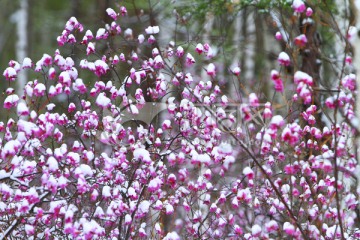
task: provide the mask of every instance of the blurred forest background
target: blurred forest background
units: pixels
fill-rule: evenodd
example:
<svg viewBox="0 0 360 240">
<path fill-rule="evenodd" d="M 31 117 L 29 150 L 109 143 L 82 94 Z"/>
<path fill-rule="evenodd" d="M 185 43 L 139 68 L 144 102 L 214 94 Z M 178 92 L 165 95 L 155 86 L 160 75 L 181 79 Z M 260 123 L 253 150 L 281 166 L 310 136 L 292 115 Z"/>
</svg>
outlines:
<svg viewBox="0 0 360 240">
<path fill-rule="evenodd" d="M 292 51 L 292 43 L 287 42 L 287 37 L 292 38 L 302 33 L 302 24 L 292 18 L 291 1 L 280 1 L 260 0 L 255 4 L 247 0 L 199 0 L 195 1 L 181 0 L 75 0 L 56 1 L 52 0 L 0 0 L 0 68 L 2 72 L 7 67 L 10 59 L 17 60 L 21 64 L 24 57 L 30 57 L 34 63 L 40 59 L 45 52 L 52 56 L 58 47 L 56 39 L 61 33 L 67 20 L 74 15 L 84 26 L 84 30 L 91 29 L 95 35 L 97 29 L 112 21 L 105 12 L 108 7 L 117 8 L 121 5 L 125 5 L 128 11 L 128 17 L 123 17 L 120 24 L 123 31 L 127 28 L 133 28 L 135 40 L 138 34 L 143 33 L 145 28 L 150 25 L 159 25 L 161 30 L 159 37 L 164 47 L 170 40 L 174 40 L 176 45 L 194 50 L 197 43 L 210 43 L 213 47 L 215 57 L 211 61 L 216 63 L 218 83 L 225 93 L 238 101 L 241 95 L 247 96 L 252 92 L 260 93 L 260 98 L 266 101 L 273 101 L 273 88 L 270 78 L 270 71 L 278 66 L 277 61 L 278 53 L 284 50 L 288 53 L 293 63 L 285 72 L 291 74 L 296 70 L 304 67 L 304 62 L 322 65 L 312 72 L 305 69 L 311 76 L 319 76 L 319 85 L 331 90 L 332 79 L 337 77 L 338 69 L 334 69 L 333 63 L 342 63 L 343 50 L 341 46 L 336 44 L 341 39 L 338 30 L 348 27 L 339 22 L 338 26 L 334 26 L 335 17 L 339 16 L 344 19 L 349 19 L 353 18 L 351 11 L 344 11 L 349 15 L 342 15 L 341 8 L 337 8 L 336 2 L 328 0 L 322 1 L 313 0 L 307 2 L 317 14 L 310 39 L 313 49 L 317 56 L 305 57 L 301 51 Z M 136 51 L 118 43 L 115 53 L 127 52 L 130 57 L 131 51 Z M 232 75 L 230 69 L 237 66 L 241 68 L 241 76 L 237 78 Z M 276 41 L 274 35 L 278 30 L 283 35 L 284 41 Z M 61 48 L 61 53 L 66 57 L 73 53 L 69 47 L 66 54 L 66 46 Z M 96 50 L 105 55 L 111 49 L 107 46 Z M 27 81 L 34 80 L 38 75 L 26 76 Z M 284 79 L 291 87 L 292 79 Z M 6 84 L 1 84 L 2 93 L 6 88 Z M 19 42 L 21 32 L 25 41 Z M 321 36 L 321 41 L 315 40 L 315 36 Z M 200 78 L 206 78 L 206 74 L 202 74 Z M 18 30 L 25 26 L 26 31 Z M 210 62 L 205 60 L 203 66 Z"/>
<path fill-rule="evenodd" d="M 26 39 L 24 51 L 26 57 L 30 57 L 35 62 L 41 58 L 43 53 L 53 54 L 58 47 L 56 39 L 62 31 L 66 22 L 71 16 L 75 16 L 84 26 L 84 30 L 91 29 L 95 35 L 97 29 L 107 23 L 111 23 L 111 19 L 105 14 L 108 7 L 116 8 L 118 2 L 127 7 L 129 17 L 122 19 L 123 31 L 129 27 L 135 30 L 135 35 L 140 33 L 149 25 L 160 25 L 162 35 L 160 36 L 164 41 L 177 40 L 176 45 L 189 44 L 194 49 L 197 42 L 210 43 L 215 45 L 214 51 L 218 56 L 223 58 L 225 69 L 220 70 L 226 75 L 229 65 L 237 65 L 242 67 L 242 75 L 251 80 L 256 77 L 258 82 L 269 78 L 269 59 L 276 60 L 273 35 L 266 39 L 266 34 L 274 34 L 275 28 L 269 29 L 272 23 L 270 14 L 263 14 L 263 9 L 253 6 L 246 6 L 246 1 L 177 1 L 163 0 L 159 1 L 137 0 L 118 1 L 114 0 L 68 0 L 64 1 L 42 0 L 0 0 L 1 5 L 0 12 L 0 67 L 2 71 L 6 68 L 10 59 L 17 60 L 21 65 L 22 61 L 17 55 L 19 36 L 17 30 L 21 21 L 26 22 Z M 18 14 L 24 6 L 28 16 Z M 2 85 L 2 91 L 6 86 Z"/>
</svg>

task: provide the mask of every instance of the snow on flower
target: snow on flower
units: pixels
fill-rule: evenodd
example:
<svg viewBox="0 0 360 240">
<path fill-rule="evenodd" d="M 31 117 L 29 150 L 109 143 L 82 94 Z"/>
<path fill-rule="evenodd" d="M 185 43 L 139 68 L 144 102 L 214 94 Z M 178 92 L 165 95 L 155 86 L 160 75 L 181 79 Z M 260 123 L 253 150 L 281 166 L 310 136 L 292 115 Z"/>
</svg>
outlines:
<svg viewBox="0 0 360 240">
<path fill-rule="evenodd" d="M 94 64 L 95 64 L 95 73 L 97 76 L 101 76 L 106 74 L 109 69 L 109 66 L 102 60 L 96 60 Z"/>
<path fill-rule="evenodd" d="M 216 69 L 214 64 L 212 63 L 210 63 L 207 67 L 206 71 L 208 75 L 214 77 L 216 74 Z"/>
<path fill-rule="evenodd" d="M 149 182 L 148 189 L 150 192 L 154 192 L 160 189 L 163 182 L 159 177 L 157 177 L 153 179 Z"/>
<path fill-rule="evenodd" d="M 256 224 L 254 225 L 253 225 L 251 230 L 253 238 L 254 237 L 259 237 L 261 233 L 262 230 L 260 226 Z"/>
<path fill-rule="evenodd" d="M 249 167 L 245 167 L 243 170 L 243 174 L 249 179 L 253 179 L 254 178 L 254 174 L 253 170 Z"/>
<path fill-rule="evenodd" d="M 18 95 L 14 94 L 7 96 L 4 101 L 3 107 L 6 109 L 9 109 L 13 107 L 17 106 L 19 99 Z"/>
<path fill-rule="evenodd" d="M 285 66 L 289 66 L 291 62 L 290 59 L 289 55 L 287 53 L 283 52 L 281 52 L 278 57 L 278 61 L 280 65 Z"/>
<path fill-rule="evenodd" d="M 29 109 L 24 101 L 20 101 L 17 106 L 17 112 L 18 116 L 25 116 L 29 115 L 30 112 Z"/>
<path fill-rule="evenodd" d="M 146 164 L 150 164 L 152 161 L 150 155 L 150 154 L 146 149 L 140 148 L 136 148 L 138 149 L 135 149 L 133 154 L 135 159 L 143 161 Z"/>
<path fill-rule="evenodd" d="M 164 67 L 164 63 L 162 58 L 161 55 L 157 55 L 154 59 L 154 68 L 159 69 Z"/>
<path fill-rule="evenodd" d="M 313 79 L 310 75 L 306 73 L 301 71 L 297 71 L 294 76 L 294 82 L 297 84 L 301 84 L 299 83 L 303 82 L 308 85 L 311 86 L 313 85 Z"/>
<path fill-rule="evenodd" d="M 304 34 L 302 34 L 298 36 L 294 39 L 295 46 L 296 45 L 300 47 L 304 47 L 308 41 L 306 35 Z"/>
<path fill-rule="evenodd" d="M 292 7 L 296 13 L 300 13 L 304 12 L 306 8 L 305 3 L 301 0 L 294 0 L 292 4 Z"/>
<path fill-rule="evenodd" d="M 24 58 L 22 65 L 22 67 L 23 69 L 30 68 L 34 65 L 33 64 L 31 59 L 26 57 L 27 58 Z"/>
<path fill-rule="evenodd" d="M 204 50 L 204 46 L 200 43 L 197 44 L 195 49 L 198 54 L 201 54 Z"/>
<path fill-rule="evenodd" d="M 98 40 L 103 39 L 107 39 L 108 35 L 108 31 L 107 33 L 106 29 L 102 28 L 99 28 L 96 34 L 96 39 Z"/>
<path fill-rule="evenodd" d="M 46 87 L 43 83 L 38 83 L 34 88 L 33 94 L 38 97 L 44 96 L 45 95 Z"/>
<path fill-rule="evenodd" d="M 111 8 L 107 8 L 106 11 L 108 15 L 109 16 L 115 20 L 117 19 L 117 13 Z"/>
<path fill-rule="evenodd" d="M 95 52 L 95 47 L 93 43 L 91 42 L 89 42 L 87 46 L 86 53 L 88 55 L 89 55 Z"/>
<path fill-rule="evenodd" d="M 164 120 L 163 124 L 162 125 L 163 130 L 167 130 L 172 128 L 171 121 L 169 120 Z"/>
<path fill-rule="evenodd" d="M 286 221 L 283 225 L 283 229 L 285 233 L 291 236 L 294 236 L 295 234 L 295 228 L 291 223 L 287 222 Z"/>
<path fill-rule="evenodd" d="M 258 107 L 259 105 L 259 100 L 255 93 L 251 93 L 250 95 L 249 93 L 249 102 L 250 106 L 254 107 Z"/>
<path fill-rule="evenodd" d="M 196 62 L 193 56 L 189 53 L 187 53 L 186 59 L 186 63 L 190 66 Z"/>
<path fill-rule="evenodd" d="M 350 74 L 348 75 L 347 75 L 343 78 L 341 82 L 343 86 L 347 88 L 352 91 L 354 91 L 356 88 L 356 75 L 354 74 Z"/>
<path fill-rule="evenodd" d="M 140 216 L 144 216 L 149 212 L 150 208 L 150 202 L 146 200 L 141 202 L 140 203 L 138 207 L 138 212 Z"/>
<path fill-rule="evenodd" d="M 357 35 L 358 30 L 357 29 L 355 26 L 350 26 L 347 33 L 347 39 L 348 39 L 350 43 L 354 43 L 355 40 Z"/>
<path fill-rule="evenodd" d="M 181 57 L 184 55 L 184 51 L 183 47 L 179 46 L 176 51 L 176 56 Z"/>
<path fill-rule="evenodd" d="M 146 34 L 150 35 L 153 34 L 158 34 L 159 32 L 159 26 L 150 26 L 145 29 Z"/>
<path fill-rule="evenodd" d="M 270 233 L 275 232 L 279 229 L 278 223 L 274 220 L 271 220 L 265 224 L 265 227 L 266 231 Z"/>
<path fill-rule="evenodd" d="M 11 67 L 9 67 L 5 69 L 3 73 L 3 75 L 7 80 L 11 81 L 15 81 L 16 77 L 17 77 L 17 73 L 15 69 Z"/>
<path fill-rule="evenodd" d="M 57 160 L 54 157 L 50 156 L 47 161 L 48 168 L 50 172 L 52 172 L 57 171 L 59 167 L 58 164 Z"/>
<path fill-rule="evenodd" d="M 306 10 L 306 15 L 307 17 L 311 17 L 313 13 L 312 7 L 311 9 L 309 6 Z"/>
<path fill-rule="evenodd" d="M 167 234 L 164 238 L 164 240 L 179 240 L 181 239 L 179 235 L 174 231 L 172 232 L 167 233 Z"/>
<path fill-rule="evenodd" d="M 278 115 L 274 116 L 273 116 L 270 122 L 270 128 L 278 128 L 282 127 L 285 123 L 285 122 L 282 116 Z"/>
<path fill-rule="evenodd" d="M 231 70 L 232 72 L 235 76 L 239 76 L 241 72 L 241 69 L 239 67 L 235 67 Z"/>
</svg>

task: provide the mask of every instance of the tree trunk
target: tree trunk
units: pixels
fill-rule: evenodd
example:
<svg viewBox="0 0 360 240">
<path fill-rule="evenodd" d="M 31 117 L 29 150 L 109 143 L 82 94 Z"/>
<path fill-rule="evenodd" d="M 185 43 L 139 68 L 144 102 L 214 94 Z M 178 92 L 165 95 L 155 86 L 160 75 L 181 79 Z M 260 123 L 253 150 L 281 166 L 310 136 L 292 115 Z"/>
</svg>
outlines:
<svg viewBox="0 0 360 240">
<path fill-rule="evenodd" d="M 16 51 L 16 58 L 19 63 L 22 64 L 23 59 L 28 56 L 27 50 L 28 52 L 28 36 L 27 32 L 28 14 L 28 6 L 29 8 L 28 0 L 20 0 L 20 9 L 16 12 L 14 16 L 14 20 L 16 21 L 17 34 Z M 17 90 L 16 88 L 17 94 L 21 97 L 23 94 L 23 89 L 27 81 L 27 72 L 25 71 L 20 71 L 18 75 L 17 82 Z"/>
</svg>

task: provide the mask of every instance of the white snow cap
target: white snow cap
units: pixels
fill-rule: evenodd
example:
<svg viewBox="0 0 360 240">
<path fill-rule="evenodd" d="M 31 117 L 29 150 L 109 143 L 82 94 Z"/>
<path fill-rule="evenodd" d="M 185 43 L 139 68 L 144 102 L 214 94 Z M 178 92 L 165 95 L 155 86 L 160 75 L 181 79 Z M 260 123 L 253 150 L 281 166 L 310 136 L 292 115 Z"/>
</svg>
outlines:
<svg viewBox="0 0 360 240">
<path fill-rule="evenodd" d="M 146 34 L 150 35 L 151 34 L 155 34 L 159 33 L 159 26 L 150 26 L 145 29 Z"/>
</svg>

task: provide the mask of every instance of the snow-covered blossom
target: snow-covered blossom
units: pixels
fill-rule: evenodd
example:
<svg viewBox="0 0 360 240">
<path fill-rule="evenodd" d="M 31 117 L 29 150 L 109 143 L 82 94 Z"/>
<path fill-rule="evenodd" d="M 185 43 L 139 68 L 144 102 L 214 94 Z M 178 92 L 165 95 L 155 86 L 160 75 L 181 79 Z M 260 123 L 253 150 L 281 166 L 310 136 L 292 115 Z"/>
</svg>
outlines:
<svg viewBox="0 0 360 240">
<path fill-rule="evenodd" d="M 107 39 L 108 35 L 109 35 L 107 31 L 105 31 L 107 30 L 103 28 L 99 28 L 96 34 L 96 39 L 98 40 L 103 39 Z"/>
<path fill-rule="evenodd" d="M 232 72 L 235 76 L 239 76 L 241 72 L 241 69 L 239 67 L 235 67 L 231 70 Z"/>
<path fill-rule="evenodd" d="M 292 4 L 292 7 L 296 13 L 300 13 L 304 12 L 306 8 L 305 3 L 301 0 L 294 0 Z"/>
<path fill-rule="evenodd" d="M 109 69 L 109 66 L 102 60 L 96 60 L 94 64 L 95 64 L 95 73 L 98 77 L 99 76 L 106 74 Z"/>
<path fill-rule="evenodd" d="M 3 106 L 5 109 L 9 109 L 13 107 L 17 106 L 17 104 L 19 100 L 19 99 L 18 95 L 14 94 L 13 94 L 11 95 L 10 95 L 5 98 Z"/>
<path fill-rule="evenodd" d="M 22 68 L 24 69 L 27 68 L 31 68 L 33 65 L 33 63 L 31 59 L 27 57 L 25 58 L 24 59 L 22 64 Z"/>
<path fill-rule="evenodd" d="M 117 19 L 117 13 L 111 8 L 107 8 L 106 11 L 109 16 L 115 20 Z"/>
<path fill-rule="evenodd" d="M 182 57 L 184 55 L 184 51 L 183 47 L 179 46 L 176 51 L 176 55 L 179 57 Z"/>
<path fill-rule="evenodd" d="M 304 34 L 300 34 L 302 35 L 297 36 L 294 40 L 295 45 L 300 46 L 298 47 L 302 47 L 305 46 L 308 41 L 306 35 Z"/>
<path fill-rule="evenodd" d="M 288 54 L 284 52 L 281 52 L 278 57 L 278 61 L 280 65 L 285 66 L 289 66 L 291 63 L 290 58 Z"/>
<path fill-rule="evenodd" d="M 150 26 L 145 29 L 146 34 L 150 35 L 153 34 L 158 34 L 160 30 L 159 31 L 159 26 Z"/>
<path fill-rule="evenodd" d="M 96 100 L 96 104 L 102 108 L 106 108 L 110 106 L 111 102 L 111 100 L 110 99 L 106 97 L 105 93 L 100 93 L 97 98 Z"/>
<path fill-rule="evenodd" d="M 15 81 L 16 77 L 17 77 L 17 73 L 15 69 L 11 67 L 9 67 L 5 69 L 3 73 L 3 75 L 7 80 L 11 81 Z"/>
<path fill-rule="evenodd" d="M 208 75 L 214 77 L 216 75 L 216 71 L 215 66 L 213 63 L 210 63 L 207 67 L 207 68 L 206 70 Z"/>
</svg>

